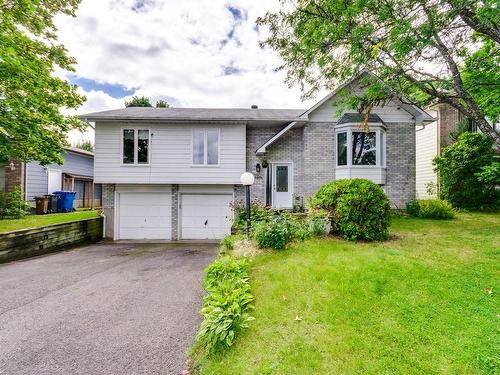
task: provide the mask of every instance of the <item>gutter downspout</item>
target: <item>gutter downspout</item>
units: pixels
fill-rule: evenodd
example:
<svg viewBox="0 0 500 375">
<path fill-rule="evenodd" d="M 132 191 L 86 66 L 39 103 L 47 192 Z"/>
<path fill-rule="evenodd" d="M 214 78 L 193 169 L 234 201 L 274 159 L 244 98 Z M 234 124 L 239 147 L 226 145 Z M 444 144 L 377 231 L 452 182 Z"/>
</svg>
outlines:
<svg viewBox="0 0 500 375">
<path fill-rule="evenodd" d="M 104 218 L 103 219 L 103 239 L 107 238 L 106 237 L 106 216 L 104 215 L 104 211 L 101 211 L 100 213 L 100 217 Z"/>
</svg>

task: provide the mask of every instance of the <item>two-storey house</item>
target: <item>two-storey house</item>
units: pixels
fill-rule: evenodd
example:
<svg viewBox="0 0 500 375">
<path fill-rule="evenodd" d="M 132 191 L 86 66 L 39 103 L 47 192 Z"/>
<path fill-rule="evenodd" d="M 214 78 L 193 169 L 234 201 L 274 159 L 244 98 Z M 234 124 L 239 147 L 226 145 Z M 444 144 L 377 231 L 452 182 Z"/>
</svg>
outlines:
<svg viewBox="0 0 500 375">
<path fill-rule="evenodd" d="M 106 236 L 113 239 L 156 239 L 167 240 L 190 239 L 219 239 L 229 233 L 233 214 L 231 207 L 235 201 L 242 201 L 243 191 L 239 176 L 247 170 L 255 174 L 256 180 L 251 189 L 252 197 L 277 209 L 291 209 L 295 202 L 304 202 L 305 197 L 313 195 L 322 184 L 334 179 L 361 177 L 370 179 L 383 187 L 394 207 L 404 207 L 405 202 L 415 198 L 415 125 L 432 120 L 431 116 L 416 106 L 395 99 L 371 110 L 368 129 L 362 128 L 363 116 L 353 111 L 340 110 L 335 106 L 338 89 L 307 110 L 247 108 L 242 109 L 168 108 L 129 108 L 99 112 L 80 116 L 83 120 L 95 122 L 95 181 L 102 184 L 103 207 L 106 218 Z M 358 92 L 364 88 L 362 77 L 369 72 L 363 72 L 341 87 L 346 92 Z"/>
</svg>

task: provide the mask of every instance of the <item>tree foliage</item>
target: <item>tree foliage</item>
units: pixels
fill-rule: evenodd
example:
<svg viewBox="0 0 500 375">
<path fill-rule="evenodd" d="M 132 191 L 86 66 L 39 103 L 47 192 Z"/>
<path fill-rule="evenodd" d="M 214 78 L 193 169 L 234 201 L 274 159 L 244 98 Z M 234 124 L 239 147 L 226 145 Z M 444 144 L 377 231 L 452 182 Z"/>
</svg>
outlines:
<svg viewBox="0 0 500 375">
<path fill-rule="evenodd" d="M 167 102 L 163 100 L 158 100 L 156 103 L 156 108 L 169 108 L 170 106 L 171 105 Z"/>
<path fill-rule="evenodd" d="M 305 96 L 312 95 L 323 87 L 330 88 L 348 79 L 365 67 L 376 74 L 367 84 L 368 91 L 351 100 L 349 104 L 356 107 L 361 111 L 369 111 L 372 106 L 383 102 L 394 96 L 422 106 L 434 101 L 448 103 L 476 122 L 481 130 L 499 145 L 499 135 L 485 118 L 495 121 L 499 118 L 500 86 L 498 78 L 500 51 L 500 15 L 495 0 L 474 1 L 469 0 L 284 0 L 281 11 L 267 14 L 257 22 L 270 28 L 270 35 L 264 43 L 279 52 L 284 62 L 280 69 L 287 70 L 287 81 L 290 85 L 300 84 Z"/>
<path fill-rule="evenodd" d="M 56 30 L 53 20 L 56 15 L 62 14 L 74 16 L 79 0 L 63 0 L 41 1 L 32 0 L 14 1 L 0 1 L 0 159 L 5 160 L 16 158 L 23 161 L 37 160 L 43 165 L 51 163 L 63 163 L 61 153 L 67 145 L 66 135 L 69 130 L 83 128 L 83 124 L 74 117 L 64 117 L 59 110 L 65 108 L 77 109 L 85 99 L 77 93 L 77 86 L 71 85 L 65 80 L 56 77 L 52 74 L 57 68 L 72 72 L 75 60 L 69 56 L 64 46 L 57 43 Z"/>
<path fill-rule="evenodd" d="M 92 142 L 88 140 L 80 140 L 74 147 L 85 151 L 94 152 L 94 146 Z"/>
<path fill-rule="evenodd" d="M 490 177 L 495 175 L 495 167 L 491 140 L 483 134 L 466 132 L 460 135 L 457 141 L 453 144 L 444 148 L 441 156 L 436 157 L 434 161 L 436 172 L 438 172 L 440 180 L 440 198 L 447 200 L 455 207 L 459 208 L 474 209 L 479 209 L 495 205 L 496 194 L 495 189 L 495 179 Z"/>
<path fill-rule="evenodd" d="M 139 97 L 134 95 L 130 101 L 125 101 L 125 107 L 152 107 L 152 105 L 149 98 L 144 96 Z"/>
</svg>

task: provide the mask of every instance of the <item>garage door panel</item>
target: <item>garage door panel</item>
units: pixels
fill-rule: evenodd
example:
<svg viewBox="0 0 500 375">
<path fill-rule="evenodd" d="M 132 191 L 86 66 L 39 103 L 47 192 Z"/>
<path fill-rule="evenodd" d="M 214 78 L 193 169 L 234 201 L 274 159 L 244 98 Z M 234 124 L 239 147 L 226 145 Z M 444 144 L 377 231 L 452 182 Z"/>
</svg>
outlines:
<svg viewBox="0 0 500 375">
<path fill-rule="evenodd" d="M 119 239 L 171 239 L 171 191 L 163 193 L 139 192 L 121 192 L 119 195 Z"/>
<path fill-rule="evenodd" d="M 140 217 L 141 216 L 171 216 L 171 206 L 162 205 L 156 206 L 157 205 L 145 206 L 135 206 L 125 205 L 121 204 L 120 211 L 120 215 L 125 217 L 132 216 Z"/>
<path fill-rule="evenodd" d="M 171 201 L 171 193 L 120 193 L 120 200 L 121 204 L 136 206 L 151 204 L 153 202 L 156 204 L 170 205 Z"/>
<path fill-rule="evenodd" d="M 122 217 L 120 223 L 121 228 L 142 228 L 146 227 L 151 228 L 163 228 L 170 227 L 171 223 L 171 217 L 162 217 L 160 216 L 156 217 L 152 216 L 147 218 L 141 217 Z"/>
<path fill-rule="evenodd" d="M 232 211 L 230 205 L 233 199 L 232 195 L 226 194 L 217 195 L 203 194 L 183 194 L 181 200 L 181 226 L 183 239 L 220 239 L 229 234 L 232 222 Z"/>
</svg>

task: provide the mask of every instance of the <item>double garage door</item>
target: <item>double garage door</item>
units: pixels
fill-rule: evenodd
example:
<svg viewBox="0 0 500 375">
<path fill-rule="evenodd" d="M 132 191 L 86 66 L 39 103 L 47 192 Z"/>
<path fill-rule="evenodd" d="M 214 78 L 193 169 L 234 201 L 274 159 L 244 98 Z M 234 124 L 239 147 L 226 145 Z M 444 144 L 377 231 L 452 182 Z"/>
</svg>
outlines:
<svg viewBox="0 0 500 375">
<path fill-rule="evenodd" d="M 118 221 L 117 226 L 119 239 L 172 239 L 172 225 L 178 225 L 179 239 L 220 239 L 231 232 L 232 212 L 230 206 L 233 198 L 232 194 L 179 193 L 178 220 L 172 220 L 172 193 L 168 192 L 118 192 Z"/>
</svg>

